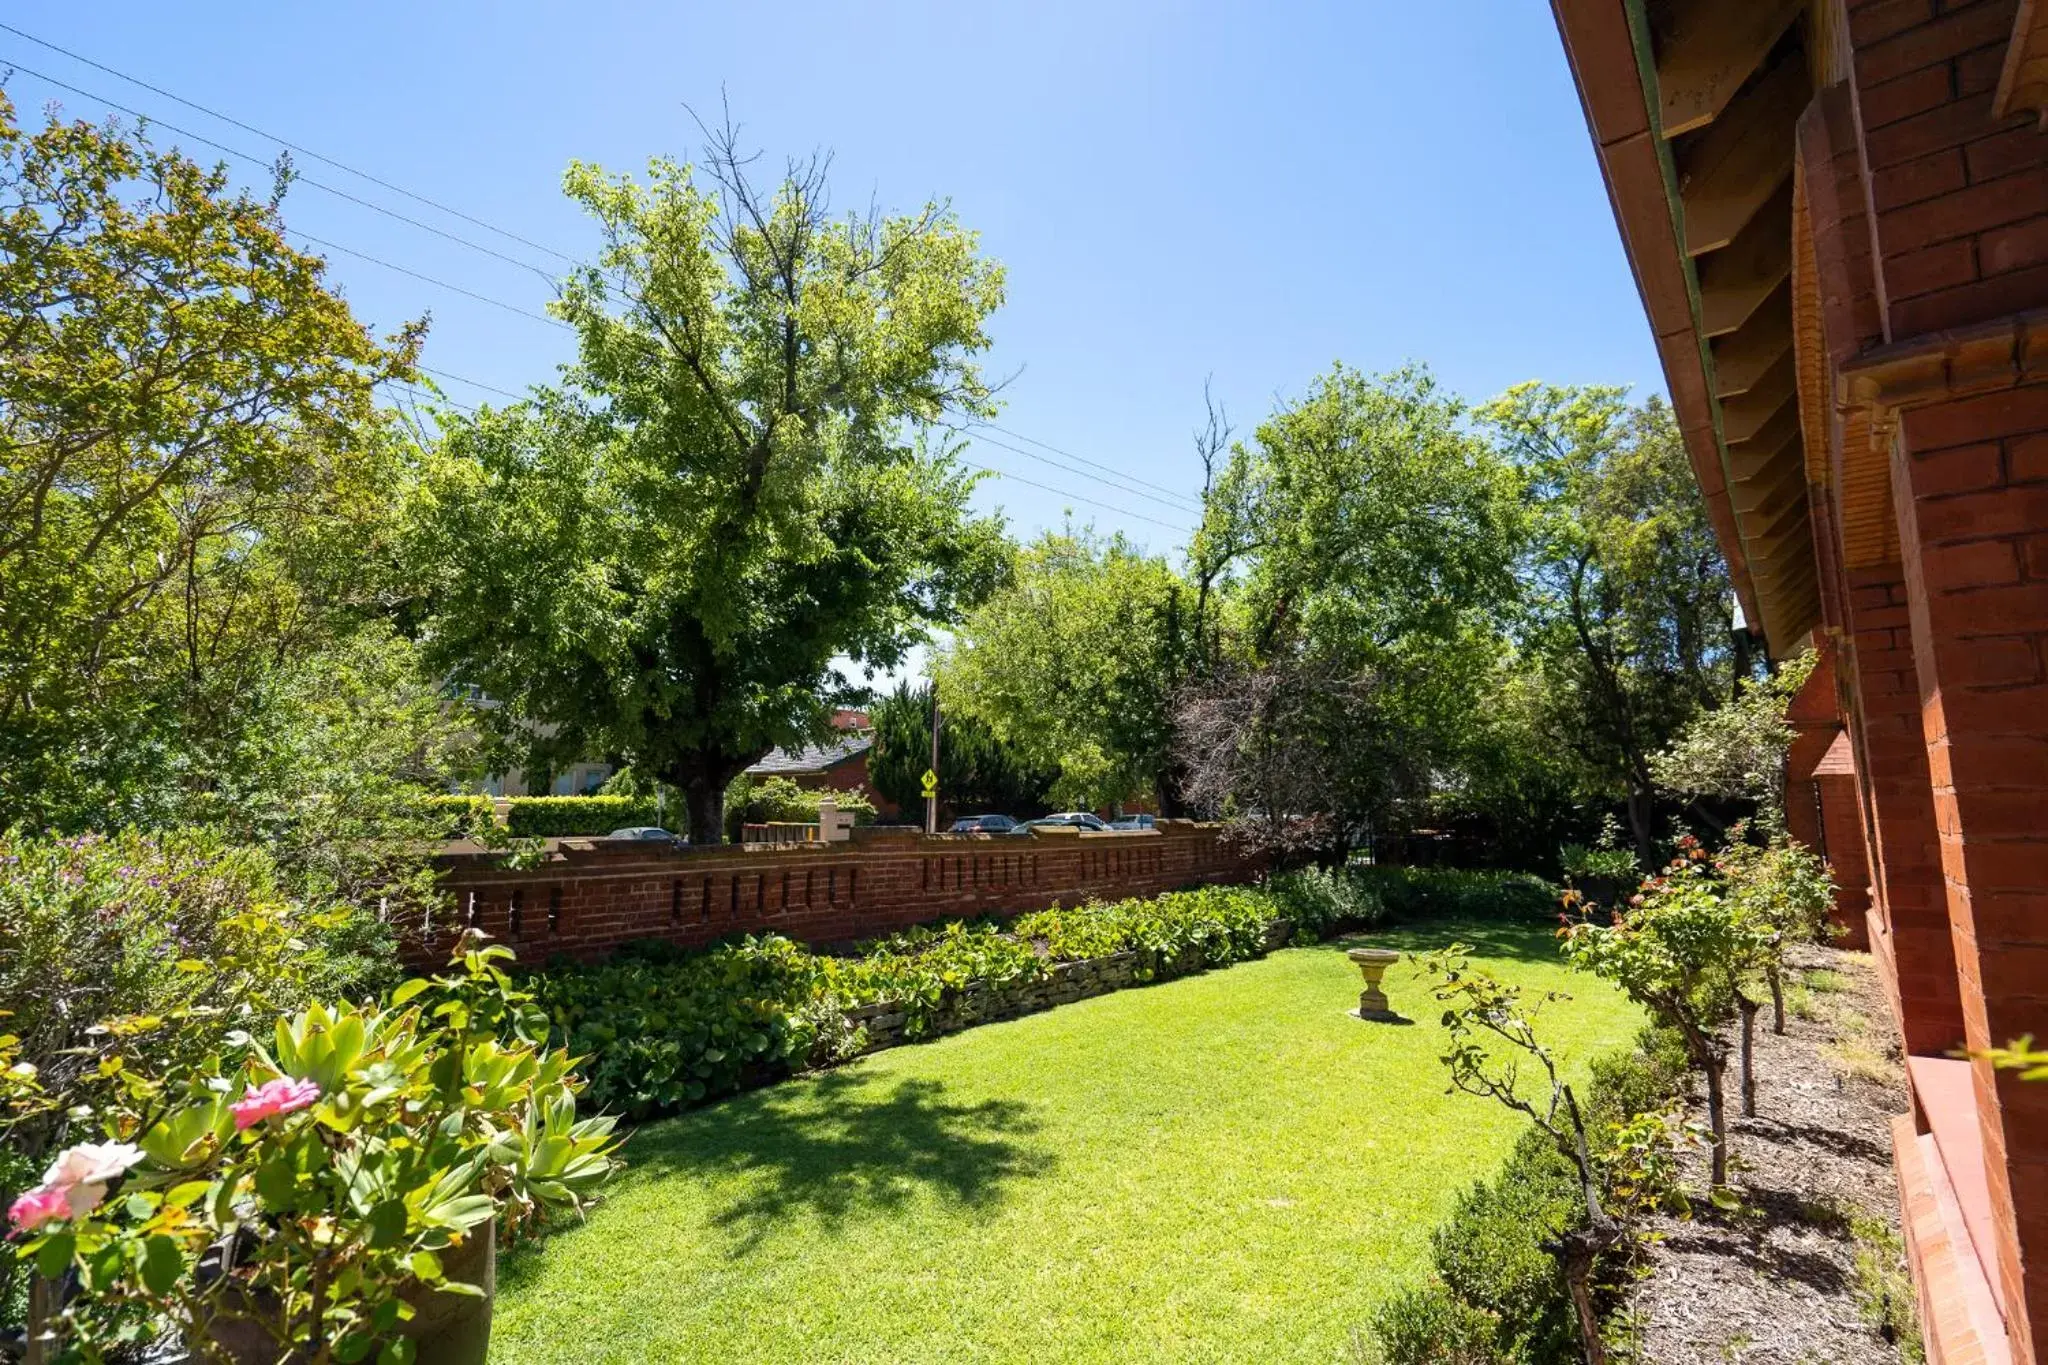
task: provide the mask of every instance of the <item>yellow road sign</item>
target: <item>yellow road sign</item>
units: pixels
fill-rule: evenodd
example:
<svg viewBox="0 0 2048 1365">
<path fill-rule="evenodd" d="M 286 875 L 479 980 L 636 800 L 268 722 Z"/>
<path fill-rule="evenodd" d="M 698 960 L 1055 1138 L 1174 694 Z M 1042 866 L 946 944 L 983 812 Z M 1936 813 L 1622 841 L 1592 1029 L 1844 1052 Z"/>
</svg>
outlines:
<svg viewBox="0 0 2048 1365">
<path fill-rule="evenodd" d="M 937 794 L 938 786 L 938 776 L 934 770 L 928 768 L 923 774 L 921 780 L 923 795 L 927 798 L 933 797 Z"/>
</svg>

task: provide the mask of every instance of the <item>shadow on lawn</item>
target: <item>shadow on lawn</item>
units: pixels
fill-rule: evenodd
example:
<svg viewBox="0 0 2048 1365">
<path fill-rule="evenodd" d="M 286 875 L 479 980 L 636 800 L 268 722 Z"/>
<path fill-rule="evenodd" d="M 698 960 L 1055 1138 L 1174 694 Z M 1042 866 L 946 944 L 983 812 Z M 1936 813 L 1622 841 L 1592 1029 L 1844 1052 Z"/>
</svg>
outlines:
<svg viewBox="0 0 2048 1365">
<path fill-rule="evenodd" d="M 728 1101 L 705 1114 L 641 1129 L 628 1148 L 628 1162 L 640 1176 L 740 1177 L 741 1193 L 713 1215 L 714 1224 L 736 1235 L 733 1256 L 749 1254 L 768 1232 L 795 1214 L 805 1214 L 830 1230 L 850 1219 L 894 1212 L 924 1194 L 977 1210 L 996 1206 L 1014 1181 L 1042 1176 L 1052 1169 L 1053 1156 L 1030 1142 L 1041 1126 L 1022 1102 L 997 1098 L 966 1105 L 947 1100 L 943 1083 L 929 1078 L 896 1078 L 857 1068 L 829 1072 L 811 1083 L 776 1087 Z"/>
</svg>

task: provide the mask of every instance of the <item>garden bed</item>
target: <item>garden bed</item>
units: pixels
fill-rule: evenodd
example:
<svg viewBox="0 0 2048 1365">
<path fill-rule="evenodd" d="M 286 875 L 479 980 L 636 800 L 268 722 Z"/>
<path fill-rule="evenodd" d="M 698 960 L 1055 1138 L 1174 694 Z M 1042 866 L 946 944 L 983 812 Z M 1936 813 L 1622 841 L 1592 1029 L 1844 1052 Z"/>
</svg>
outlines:
<svg viewBox="0 0 2048 1365">
<path fill-rule="evenodd" d="M 1909 1107 L 1895 1040 L 1868 955 L 1812 946 L 1794 950 L 1795 980 L 1787 1035 L 1775 1036 L 1761 1020 L 1757 1038 L 1758 1117 L 1731 1119 L 1735 1186 L 1743 1200 L 1741 1213 L 1726 1214 L 1699 1200 L 1692 1221 L 1659 1220 L 1660 1239 L 1647 1253 L 1648 1274 L 1633 1287 L 1621 1319 L 1637 1341 L 1640 1359 L 1664 1365 L 1813 1365 L 1896 1365 L 1922 1358 L 1904 1340 L 1912 1334 L 1913 1292 L 1899 1259 L 1897 1195 L 1889 1141 L 1890 1118 Z M 1693 1189 L 1705 1186 L 1704 1157 L 1688 1155 L 1684 1177 Z"/>
</svg>

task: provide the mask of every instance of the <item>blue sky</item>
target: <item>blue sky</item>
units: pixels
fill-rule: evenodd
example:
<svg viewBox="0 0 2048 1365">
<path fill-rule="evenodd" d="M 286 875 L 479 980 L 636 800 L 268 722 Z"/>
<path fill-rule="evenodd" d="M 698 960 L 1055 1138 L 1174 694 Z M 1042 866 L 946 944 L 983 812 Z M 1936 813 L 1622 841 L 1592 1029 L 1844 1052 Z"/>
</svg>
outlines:
<svg viewBox="0 0 2048 1365">
<path fill-rule="evenodd" d="M 26 0 L 4 22 L 544 245 L 580 255 L 593 237 L 558 189 L 571 157 L 636 169 L 652 154 L 691 155 L 699 141 L 683 104 L 715 110 L 722 91 L 753 142 L 774 157 L 822 146 L 834 152 L 837 200 L 905 209 L 944 195 L 1008 270 L 1008 304 L 993 320 L 992 372 L 1011 375 L 1003 427 L 1187 497 L 1199 484 L 1190 442 L 1208 377 L 1242 431 L 1338 358 L 1371 371 L 1423 360 L 1451 387 L 1477 399 L 1524 378 L 1662 386 L 1548 7 L 1496 0 L 1310 5 L 1017 4 L 494 5 L 63 4 Z M 547 377 L 568 352 L 566 332 L 337 253 L 332 271 L 362 316 L 383 326 L 431 309 L 427 365 L 511 390 Z M 548 295 L 543 278 L 301 185 L 286 202 L 292 228 L 537 312 Z M 1073 512 L 1164 551 L 1178 545 L 1188 512 L 987 444 L 970 458 L 1064 494 L 992 479 L 976 495 L 1027 535 Z M 69 114 L 99 117 L 105 106 L 21 72 L 25 66 L 267 160 L 277 146 L 3 32 L 12 95 L 27 113 L 54 96 Z M 300 172 L 553 270 L 561 262 L 302 157 Z M 449 382 L 451 398 L 490 397 Z"/>
</svg>

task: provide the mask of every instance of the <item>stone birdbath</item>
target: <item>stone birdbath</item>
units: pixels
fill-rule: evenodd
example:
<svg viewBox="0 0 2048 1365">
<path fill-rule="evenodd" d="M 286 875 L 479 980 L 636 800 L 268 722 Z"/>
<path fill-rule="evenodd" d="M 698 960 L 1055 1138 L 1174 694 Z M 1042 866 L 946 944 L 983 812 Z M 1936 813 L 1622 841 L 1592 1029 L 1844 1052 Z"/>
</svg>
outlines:
<svg viewBox="0 0 2048 1365">
<path fill-rule="evenodd" d="M 1402 953 L 1393 950 L 1370 948 L 1355 948 L 1348 951 L 1347 957 L 1360 968 L 1364 984 L 1355 1016 L 1364 1021 L 1404 1022 L 1401 1016 L 1393 1011 L 1381 985 L 1386 969 L 1401 959 Z"/>
</svg>

